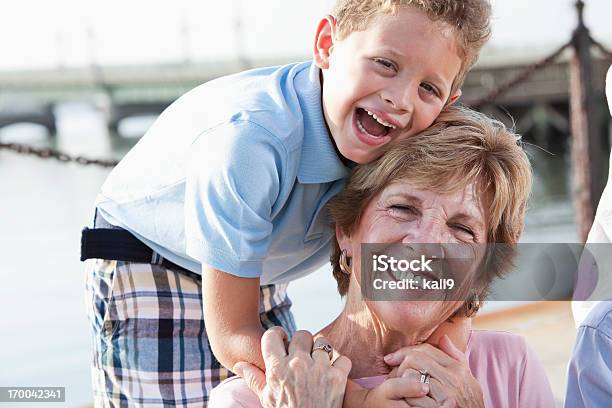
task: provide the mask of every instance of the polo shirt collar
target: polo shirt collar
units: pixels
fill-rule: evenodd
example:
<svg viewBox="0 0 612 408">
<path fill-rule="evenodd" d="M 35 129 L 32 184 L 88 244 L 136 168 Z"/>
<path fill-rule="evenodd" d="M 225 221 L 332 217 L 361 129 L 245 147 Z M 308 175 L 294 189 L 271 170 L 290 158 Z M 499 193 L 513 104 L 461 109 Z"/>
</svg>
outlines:
<svg viewBox="0 0 612 408">
<path fill-rule="evenodd" d="M 300 163 L 297 176 L 299 182 L 304 184 L 332 182 L 346 177 L 349 171 L 343 164 L 336 151 L 326 125 L 322 108 L 321 95 L 320 69 L 311 61 L 309 70 L 305 70 L 296 76 L 296 89 L 302 110 L 304 123 L 304 135 Z"/>
</svg>

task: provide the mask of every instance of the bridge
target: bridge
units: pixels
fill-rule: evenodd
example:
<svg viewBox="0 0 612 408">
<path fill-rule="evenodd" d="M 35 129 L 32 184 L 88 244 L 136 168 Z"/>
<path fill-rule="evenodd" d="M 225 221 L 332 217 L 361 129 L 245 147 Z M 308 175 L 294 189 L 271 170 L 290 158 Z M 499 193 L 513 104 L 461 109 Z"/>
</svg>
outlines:
<svg viewBox="0 0 612 408">
<path fill-rule="evenodd" d="M 106 113 L 109 130 L 116 132 L 120 121 L 128 117 L 150 114 L 158 114 L 173 101 L 187 91 L 200 84 L 220 76 L 250 68 L 239 61 L 218 61 L 195 64 L 170 64 L 164 65 L 92 67 L 70 68 L 8 72 L 0 72 L 0 127 L 22 122 L 29 122 L 43 125 L 52 133 L 56 131 L 55 119 L 52 113 L 54 105 L 66 102 L 85 101 L 103 109 Z M 284 60 L 263 60 L 252 66 L 276 65 L 288 62 Z"/>
<path fill-rule="evenodd" d="M 289 62 L 308 59 L 303 57 L 292 59 L 273 59 L 253 61 L 246 67 L 242 61 L 215 61 L 187 64 L 69 68 L 12 72 L 0 72 L 0 127 L 21 122 L 40 123 L 54 135 L 56 128 L 53 110 L 56 104 L 72 101 L 88 101 L 106 112 L 109 131 L 117 132 L 120 121 L 131 116 L 158 114 L 171 102 L 190 89 L 214 78 L 257 66 L 281 65 Z M 569 82 L 569 55 L 562 55 L 559 61 L 544 68 L 496 99 L 494 103 L 479 107 L 484 111 L 505 120 L 509 119 L 508 112 L 517 120 L 520 130 L 525 133 L 536 132 L 540 139 L 547 140 L 541 135 L 556 131 L 567 134 L 569 130 L 568 118 Z M 466 105 L 472 105 L 500 84 L 512 77 L 540 59 L 543 53 L 503 52 L 493 50 L 483 55 L 480 62 L 469 74 L 464 85 L 462 100 Z M 594 60 L 594 88 L 603 98 L 605 74 L 609 62 L 602 58 Z"/>
</svg>

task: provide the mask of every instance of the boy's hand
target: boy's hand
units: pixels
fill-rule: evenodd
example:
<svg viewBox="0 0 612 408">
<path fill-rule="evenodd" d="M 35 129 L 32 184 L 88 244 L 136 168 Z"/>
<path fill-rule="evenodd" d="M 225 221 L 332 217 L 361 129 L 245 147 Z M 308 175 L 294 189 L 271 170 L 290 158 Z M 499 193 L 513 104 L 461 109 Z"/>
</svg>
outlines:
<svg viewBox="0 0 612 408">
<path fill-rule="evenodd" d="M 341 407 L 345 390 L 347 378 L 351 368 L 351 361 L 342 355 L 331 362 L 326 352 L 322 351 L 311 352 L 313 344 L 312 335 L 306 331 L 300 331 L 296 332 L 287 350 L 285 343 L 287 336 L 283 329 L 279 327 L 273 327 L 264 333 L 261 340 L 262 352 L 266 368 L 265 374 L 256 367 L 246 363 L 239 363 L 234 366 L 233 371 L 242 376 L 250 387 L 259 397 L 264 408 L 271 407 L 304 407 L 308 408 L 329 407 Z"/>
<path fill-rule="evenodd" d="M 429 388 L 426 384 L 421 384 L 418 377 L 412 373 L 407 373 L 404 377 L 387 378 L 382 384 L 372 389 L 363 391 L 363 401 L 357 405 L 351 403 L 351 406 L 356 406 L 370 408 L 382 407 L 397 408 L 422 407 L 443 408 L 455 408 L 454 401 L 449 399 L 441 405 L 428 396 Z M 345 406 L 347 406 L 346 399 L 345 400 Z"/>
<path fill-rule="evenodd" d="M 427 398 L 415 399 L 407 399 L 411 406 L 420 407 L 437 406 L 450 400 L 454 401 L 456 408 L 469 408 L 484 407 L 484 400 L 482 390 L 477 380 L 473 377 L 465 354 L 455 347 L 455 346 L 446 334 L 439 342 L 439 349 L 427 343 L 409 347 L 405 347 L 385 357 L 385 361 L 388 365 L 396 367 L 391 374 L 399 377 L 414 376 L 419 377 L 420 382 L 421 370 L 425 370 L 430 376 L 430 390 Z"/>
<path fill-rule="evenodd" d="M 448 399 L 442 404 L 438 403 L 428 396 L 430 389 L 428 384 L 422 384 L 419 376 L 412 372 L 408 372 L 403 376 L 399 377 L 394 375 L 398 370 L 396 368 L 385 381 L 377 387 L 370 389 L 365 389 L 353 381 L 348 381 L 343 407 L 348 408 L 358 407 L 361 408 L 375 408 L 382 407 L 399 408 L 422 407 L 447 408 L 454 408 L 455 404 L 454 400 Z"/>
</svg>

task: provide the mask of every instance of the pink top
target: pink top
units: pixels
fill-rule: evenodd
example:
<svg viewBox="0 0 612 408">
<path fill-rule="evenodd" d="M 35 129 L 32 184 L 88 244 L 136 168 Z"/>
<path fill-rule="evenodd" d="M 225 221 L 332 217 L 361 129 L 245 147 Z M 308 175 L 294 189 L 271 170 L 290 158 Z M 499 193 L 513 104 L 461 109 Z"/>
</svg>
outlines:
<svg viewBox="0 0 612 408">
<path fill-rule="evenodd" d="M 555 406 L 553 395 L 545 372 L 538 358 L 522 337 L 510 333 L 494 331 L 472 331 L 467 347 L 466 354 L 472 374 L 481 384 L 487 408 L 521 408 L 530 407 L 547 408 Z M 257 397 L 247 386 L 243 379 L 236 377 L 231 377 L 215 387 L 210 395 L 209 408 L 232 407 L 252 408 L 261 406 Z M 383 382 L 386 376 L 374 376 L 354 380 L 365 388 L 373 388 Z"/>
</svg>

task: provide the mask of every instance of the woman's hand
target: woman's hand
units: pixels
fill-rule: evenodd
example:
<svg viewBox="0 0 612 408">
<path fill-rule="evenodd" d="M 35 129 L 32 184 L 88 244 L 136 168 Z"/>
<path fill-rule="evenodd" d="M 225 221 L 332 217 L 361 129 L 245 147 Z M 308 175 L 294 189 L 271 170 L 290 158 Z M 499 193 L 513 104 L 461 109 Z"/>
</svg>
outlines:
<svg viewBox="0 0 612 408">
<path fill-rule="evenodd" d="M 409 376 L 421 376 L 420 371 L 426 370 L 430 377 L 429 381 L 430 391 L 427 398 L 415 399 L 406 399 L 411 406 L 418 407 L 440 406 L 446 401 L 450 400 L 454 401 L 457 408 L 484 408 L 484 399 L 481 387 L 470 371 L 467 359 L 464 354 L 453 344 L 446 334 L 440 339 L 439 349 L 426 343 L 415 346 L 403 348 L 385 357 L 385 361 L 388 365 L 398 367 L 392 372 L 396 377 Z"/>
<path fill-rule="evenodd" d="M 306 331 L 297 331 L 287 349 L 285 345 L 287 334 L 281 327 L 273 327 L 264 333 L 261 340 L 262 352 L 266 369 L 265 375 L 259 368 L 247 363 L 239 363 L 234 366 L 233 371 L 243 377 L 249 386 L 259 397 L 264 408 L 273 407 L 304 407 L 308 408 L 331 407 L 342 407 L 347 378 L 351 368 L 351 362 L 347 357 L 341 356 L 331 362 L 327 352 L 321 350 L 317 350 L 311 353 L 313 342 L 312 335 Z M 319 338 L 317 342 L 326 341 Z"/>
</svg>

